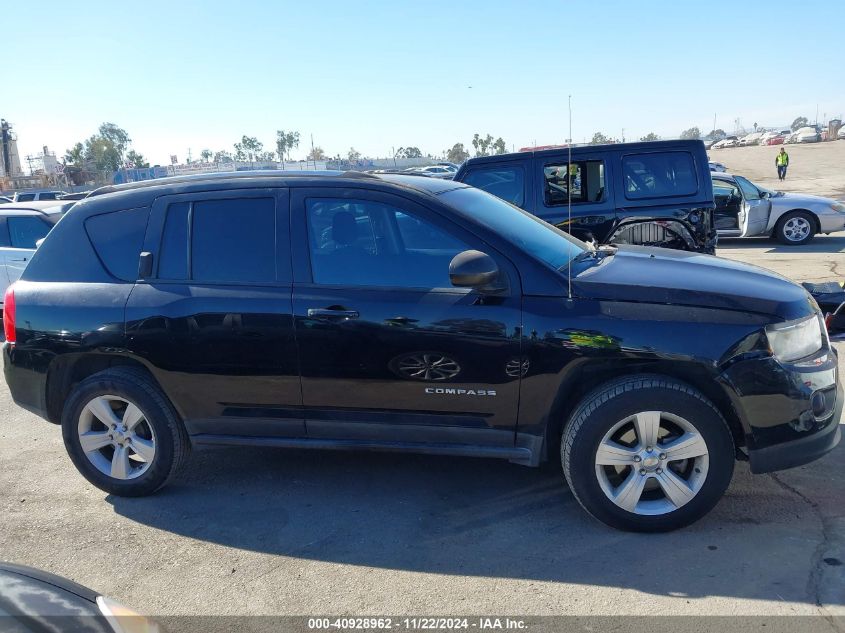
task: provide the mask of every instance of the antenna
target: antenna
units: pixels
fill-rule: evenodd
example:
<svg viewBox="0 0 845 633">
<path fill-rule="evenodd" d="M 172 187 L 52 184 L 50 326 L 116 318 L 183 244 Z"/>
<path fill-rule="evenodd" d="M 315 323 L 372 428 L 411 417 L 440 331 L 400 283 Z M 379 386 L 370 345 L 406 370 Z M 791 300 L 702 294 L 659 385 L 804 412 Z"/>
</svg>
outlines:
<svg viewBox="0 0 845 633">
<path fill-rule="evenodd" d="M 567 225 L 568 231 L 571 235 L 571 190 L 572 186 L 571 171 L 572 164 L 571 161 L 572 156 L 571 152 L 572 146 L 572 119 L 571 96 L 569 94 L 568 100 L 569 134 L 568 153 L 566 177 L 567 179 L 567 210 L 568 216 Z M 572 258 L 571 256 L 568 261 L 568 269 L 567 273 L 568 283 L 568 300 L 572 300 L 571 264 Z"/>
</svg>

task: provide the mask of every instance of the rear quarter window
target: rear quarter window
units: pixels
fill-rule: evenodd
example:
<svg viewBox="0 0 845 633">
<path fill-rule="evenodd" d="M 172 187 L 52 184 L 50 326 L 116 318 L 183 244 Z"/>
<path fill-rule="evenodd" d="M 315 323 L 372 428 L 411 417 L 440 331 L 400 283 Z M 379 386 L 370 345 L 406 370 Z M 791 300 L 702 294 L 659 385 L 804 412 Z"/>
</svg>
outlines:
<svg viewBox="0 0 845 633">
<path fill-rule="evenodd" d="M 692 153 L 680 151 L 658 152 L 625 155 L 622 159 L 622 168 L 625 197 L 631 200 L 685 196 L 692 195 L 698 192 L 698 180 Z"/>
<path fill-rule="evenodd" d="M 149 215 L 148 207 L 117 211 L 93 216 L 85 220 L 85 229 L 98 256 L 106 269 L 112 276 L 125 281 L 137 280 L 139 259 Z"/>
<path fill-rule="evenodd" d="M 488 167 L 480 167 L 471 169 L 462 180 L 466 184 L 481 189 L 517 206 L 525 207 L 524 183 L 525 179 L 523 167 L 519 165 L 492 165 Z"/>
</svg>

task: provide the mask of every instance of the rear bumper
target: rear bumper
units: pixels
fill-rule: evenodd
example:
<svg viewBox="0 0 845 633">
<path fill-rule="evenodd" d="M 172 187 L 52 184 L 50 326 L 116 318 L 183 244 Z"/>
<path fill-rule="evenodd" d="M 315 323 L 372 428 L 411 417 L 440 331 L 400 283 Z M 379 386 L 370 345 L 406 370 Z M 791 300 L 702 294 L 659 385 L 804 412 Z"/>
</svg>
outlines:
<svg viewBox="0 0 845 633">
<path fill-rule="evenodd" d="M 4 376 L 13 400 L 17 405 L 43 418 L 48 419 L 46 400 L 46 378 L 45 374 L 30 368 L 16 358 L 16 347 L 4 342 L 2 350 Z"/>
</svg>

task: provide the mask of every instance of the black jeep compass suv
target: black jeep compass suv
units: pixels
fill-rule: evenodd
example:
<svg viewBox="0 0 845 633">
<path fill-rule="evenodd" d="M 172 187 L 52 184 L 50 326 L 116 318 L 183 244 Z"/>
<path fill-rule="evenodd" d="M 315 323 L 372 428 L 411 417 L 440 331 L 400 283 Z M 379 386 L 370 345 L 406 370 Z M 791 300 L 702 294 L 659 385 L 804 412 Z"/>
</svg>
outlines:
<svg viewBox="0 0 845 633">
<path fill-rule="evenodd" d="M 754 473 L 792 467 L 820 457 L 838 443 L 842 396 L 831 348 L 817 306 L 803 288 L 773 273 L 706 255 L 635 246 L 595 249 L 488 193 L 452 181 L 406 176 L 248 172 L 161 180 L 108 188 L 80 202 L 56 225 L 5 299 L 4 372 L 15 402 L 61 426 L 69 456 L 88 481 L 113 495 L 151 494 L 173 477 L 191 447 L 214 444 L 401 451 L 502 458 L 528 466 L 559 458 L 573 494 L 591 515 L 617 528 L 650 532 L 687 525 L 713 508 L 731 480 L 735 459 L 748 459 Z"/>
</svg>

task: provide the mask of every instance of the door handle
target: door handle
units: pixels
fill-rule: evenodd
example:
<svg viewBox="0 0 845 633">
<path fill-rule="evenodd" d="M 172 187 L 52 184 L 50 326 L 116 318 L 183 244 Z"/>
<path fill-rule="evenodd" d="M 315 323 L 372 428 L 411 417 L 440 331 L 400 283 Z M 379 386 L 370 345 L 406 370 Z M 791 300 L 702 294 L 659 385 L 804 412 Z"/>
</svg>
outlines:
<svg viewBox="0 0 845 633">
<path fill-rule="evenodd" d="M 359 312 L 354 310 L 321 309 L 309 308 L 306 315 L 310 318 L 344 319 L 355 319 L 359 317 Z"/>
<path fill-rule="evenodd" d="M 6 261 L 17 262 L 26 262 L 27 260 L 27 258 L 10 258 Z"/>
</svg>

